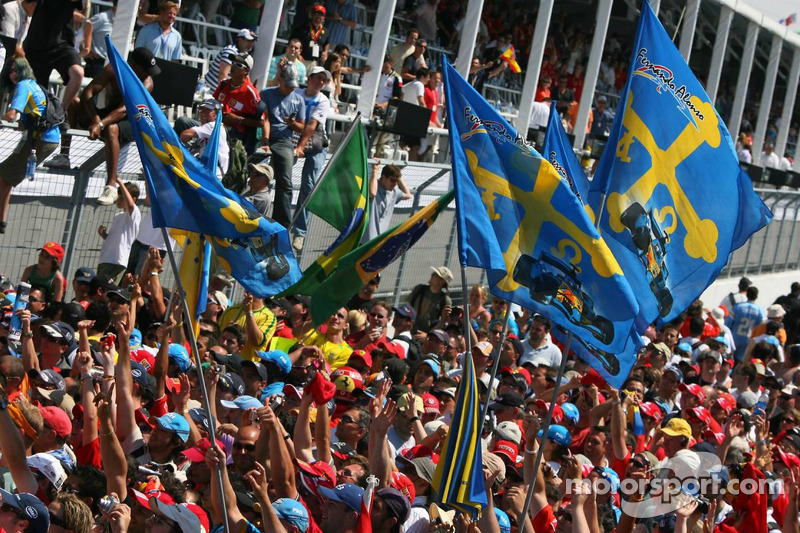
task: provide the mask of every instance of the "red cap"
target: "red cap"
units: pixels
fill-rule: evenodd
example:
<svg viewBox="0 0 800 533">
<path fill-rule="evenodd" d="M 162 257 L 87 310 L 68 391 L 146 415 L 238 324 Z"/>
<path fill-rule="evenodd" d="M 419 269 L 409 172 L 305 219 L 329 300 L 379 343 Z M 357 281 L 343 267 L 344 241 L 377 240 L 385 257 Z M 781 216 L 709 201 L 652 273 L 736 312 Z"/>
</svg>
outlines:
<svg viewBox="0 0 800 533">
<path fill-rule="evenodd" d="M 564 418 L 564 414 L 563 410 L 557 403 L 554 408 L 552 418 L 552 422 L 556 424 L 561 424 Z M 540 399 L 535 402 L 536 407 L 540 408 L 546 413 L 550 408 L 550 403 Z"/>
<path fill-rule="evenodd" d="M 490 451 L 495 454 L 500 456 L 512 464 L 515 463 L 519 454 L 519 446 L 512 441 L 504 440 L 499 440 Z"/>
<path fill-rule="evenodd" d="M 409 461 L 418 458 L 426 457 L 430 457 L 434 463 L 438 464 L 439 459 L 439 455 L 435 453 L 431 449 L 424 445 L 418 444 L 401 452 L 402 456 Z"/>
<path fill-rule="evenodd" d="M 422 395 L 425 413 L 433 413 L 440 414 L 440 402 L 436 397 L 429 393 L 426 393 Z"/>
<path fill-rule="evenodd" d="M 60 264 L 62 261 L 65 254 L 63 247 L 58 243 L 54 241 L 47 241 L 40 250 L 44 251 L 53 257 Z"/>
<path fill-rule="evenodd" d="M 788 453 L 783 451 L 780 447 L 776 447 L 777 453 L 773 453 L 773 461 L 781 462 L 788 467 L 800 467 L 800 458 L 796 455 L 792 453 Z"/>
<path fill-rule="evenodd" d="M 514 368 L 509 367 L 505 367 L 500 370 L 500 375 L 519 375 L 523 377 L 527 385 L 530 386 L 531 382 L 531 377 L 530 372 L 526 369 L 522 367 Z"/>
<path fill-rule="evenodd" d="M 711 415 L 705 407 L 701 406 L 697 406 L 688 410 L 688 413 L 700 421 L 707 424 L 711 419 Z"/>
<path fill-rule="evenodd" d="M 697 398 L 702 402 L 705 400 L 705 395 L 703 391 L 701 386 L 697 384 L 688 384 L 682 383 L 677 387 L 681 392 L 685 392 Z"/>
<path fill-rule="evenodd" d="M 139 504 L 149 509 L 149 498 L 155 498 L 165 504 L 170 505 L 176 504 L 173 499 L 166 491 L 153 488 L 154 489 L 147 489 L 144 493 L 134 489 L 133 492 Z M 149 482 L 148 486 L 152 484 Z"/>
<path fill-rule="evenodd" d="M 404 351 L 402 347 L 392 342 L 385 339 L 380 339 L 375 345 L 379 348 L 387 351 L 395 356 L 400 359 L 404 359 L 405 355 Z"/>
<path fill-rule="evenodd" d="M 663 418 L 663 413 L 660 407 L 656 404 L 652 402 L 645 402 L 640 405 L 640 409 L 641 413 L 654 419 L 657 424 L 659 424 Z"/>
<path fill-rule="evenodd" d="M 47 424 L 54 429 L 57 435 L 62 438 L 68 437 L 72 431 L 72 424 L 66 412 L 59 407 L 52 406 L 44 407 L 38 407 L 38 408 L 44 419 Z"/>
<path fill-rule="evenodd" d="M 350 359 L 355 358 L 360 358 L 371 370 L 373 361 L 372 360 L 372 356 L 367 352 L 363 350 L 354 350 L 350 356 L 348 360 L 348 365 Z"/>
<path fill-rule="evenodd" d="M 719 445 L 724 438 L 724 433 L 719 433 L 715 431 L 709 427 L 703 433 L 706 441 L 715 445 Z"/>
<path fill-rule="evenodd" d="M 147 350 L 143 349 L 139 349 L 131 352 L 130 357 L 131 360 L 140 363 L 145 369 L 148 373 L 152 374 L 154 371 L 155 361 L 155 357 Z"/>
<path fill-rule="evenodd" d="M 717 399 L 715 400 L 717 405 L 723 409 L 727 414 L 731 414 L 729 413 L 736 408 L 736 400 L 732 394 L 728 393 L 720 393 Z"/>
<path fill-rule="evenodd" d="M 326 13 L 326 9 L 324 6 L 320 5 L 316 5 L 312 8 L 312 12 L 316 13 L 317 12 L 322 13 L 324 16 Z"/>
<path fill-rule="evenodd" d="M 190 462 L 204 462 L 207 450 L 211 447 L 211 442 L 208 438 L 204 438 L 194 447 L 181 452 L 181 455 L 185 456 Z M 224 442 L 217 440 L 216 442 L 218 446 L 225 450 Z"/>
<path fill-rule="evenodd" d="M 312 463 L 308 463 L 300 460 L 295 460 L 301 473 L 310 476 L 315 479 L 316 484 L 329 488 L 333 488 L 336 484 L 336 473 L 331 465 L 322 461 L 316 461 Z"/>
<path fill-rule="evenodd" d="M 166 390 L 174 394 L 180 393 L 181 387 L 180 380 L 177 378 L 171 378 L 167 377 L 165 384 Z"/>
<path fill-rule="evenodd" d="M 393 471 L 391 475 L 390 485 L 404 495 L 408 500 L 410 505 L 414 500 L 416 495 L 414 485 L 408 476 L 398 471 Z"/>
</svg>

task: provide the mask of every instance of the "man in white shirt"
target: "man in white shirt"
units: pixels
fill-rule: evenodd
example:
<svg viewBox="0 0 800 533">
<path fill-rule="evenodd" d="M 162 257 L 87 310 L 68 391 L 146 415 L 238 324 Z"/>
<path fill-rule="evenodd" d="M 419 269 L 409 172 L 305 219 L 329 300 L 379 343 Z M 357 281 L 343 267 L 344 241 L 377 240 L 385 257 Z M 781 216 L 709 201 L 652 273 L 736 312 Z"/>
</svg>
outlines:
<svg viewBox="0 0 800 533">
<path fill-rule="evenodd" d="M 205 152 L 206 146 L 214 130 L 218 113 L 221 107 L 218 101 L 213 98 L 207 98 L 199 107 L 198 114 L 200 119 L 198 123 L 180 132 L 180 141 L 189 146 L 191 152 L 198 158 L 202 157 Z M 220 131 L 216 174 L 219 179 L 227 172 L 229 165 L 229 146 L 227 140 L 226 128 L 221 126 Z"/>
<path fill-rule="evenodd" d="M 529 128 L 536 130 L 542 128 L 546 128 L 548 123 L 552 100 L 549 98 L 545 98 L 540 102 L 533 102 L 531 111 L 531 115 L 529 123 Z"/>
<path fill-rule="evenodd" d="M 773 168 L 778 169 L 780 166 L 780 158 L 774 151 L 774 147 L 771 142 L 767 142 L 764 146 L 764 150 L 762 153 L 762 161 L 761 161 L 765 168 Z"/>
<path fill-rule="evenodd" d="M 16 39 L 17 43 L 16 47 L 18 55 L 24 55 L 22 48 L 22 44 L 27 34 L 30 20 L 37 6 L 37 0 L 16 0 L 5 4 L 5 15 L 0 26 L 0 35 L 2 35 Z"/>
<path fill-rule="evenodd" d="M 376 108 L 386 109 L 388 102 L 392 99 L 401 96 L 403 84 L 402 79 L 399 74 L 394 71 L 393 66 L 393 61 L 391 57 L 387 57 L 384 61 L 379 81 L 378 90 L 376 98 Z"/>
<path fill-rule="evenodd" d="M 519 367 L 530 363 L 535 367 L 542 365 L 546 365 L 552 368 L 557 368 L 560 366 L 562 357 L 561 350 L 551 342 L 549 336 L 552 326 L 551 322 L 547 317 L 537 314 L 533 316 L 527 339 L 523 344 L 523 354 L 518 361 Z"/>
<path fill-rule="evenodd" d="M 118 212 L 115 216 L 110 229 L 102 225 L 98 227 L 98 233 L 105 241 L 100 253 L 97 275 L 112 280 L 114 284 L 119 285 L 127 266 L 131 248 L 137 234 L 141 220 L 141 215 L 136 203 L 140 193 L 138 186 L 134 183 L 128 182 L 118 188 L 118 197 L 115 205 L 123 211 Z"/>
</svg>

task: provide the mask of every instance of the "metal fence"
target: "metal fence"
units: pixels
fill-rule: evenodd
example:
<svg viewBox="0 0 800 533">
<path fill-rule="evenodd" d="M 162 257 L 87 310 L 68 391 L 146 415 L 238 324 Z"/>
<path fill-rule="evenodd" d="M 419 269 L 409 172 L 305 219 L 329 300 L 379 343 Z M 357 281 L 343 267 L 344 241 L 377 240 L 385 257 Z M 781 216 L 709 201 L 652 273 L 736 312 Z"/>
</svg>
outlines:
<svg viewBox="0 0 800 533">
<path fill-rule="evenodd" d="M 26 181 L 13 191 L 6 233 L 0 236 L 0 272 L 17 282 L 25 266 L 36 262 L 38 248 L 46 241 L 54 240 L 63 243 L 66 253 L 63 267 L 69 281 L 76 268 L 83 266 L 96 267 L 102 243 L 97 231 L 99 225 L 109 226 L 119 209 L 95 205 L 106 179 L 103 144 L 98 141 L 91 141 L 78 131 L 73 139 L 70 157 L 75 169 L 56 172 L 40 166 L 33 181 Z M 800 190 L 758 189 L 759 193 L 776 215 L 773 223 L 752 237 L 746 245 L 732 254 L 729 263 L 722 272 L 722 277 L 736 277 L 746 274 L 759 274 L 800 269 Z M 401 302 L 414 286 L 428 281 L 432 266 L 446 265 L 457 274 L 458 268 L 455 213 L 452 205 L 442 213 L 437 222 L 411 251 L 400 258 L 383 273 L 380 294 L 394 303 Z M 403 168 L 404 179 L 413 193 L 413 199 L 397 204 L 392 223 L 400 222 L 451 188 L 449 167 L 435 164 L 416 163 Z M 337 231 L 312 215 L 304 249 L 299 258 L 301 267 L 306 268 L 336 239 Z M 138 181 L 144 197 L 146 189 L 141 181 L 141 166 L 134 144 L 123 149 L 120 159 L 121 179 Z M 0 161 L 8 155 L 19 138 L 19 133 L 8 128 L 0 128 Z M 483 271 L 470 268 L 467 272 L 469 285 L 483 281 Z M 293 178 L 296 202 L 303 160 L 295 165 Z M 175 280 L 168 266 L 162 282 L 169 288 Z M 144 199 L 140 199 L 139 206 L 144 214 L 147 210 Z M 71 298 L 71 286 L 66 295 Z"/>
</svg>

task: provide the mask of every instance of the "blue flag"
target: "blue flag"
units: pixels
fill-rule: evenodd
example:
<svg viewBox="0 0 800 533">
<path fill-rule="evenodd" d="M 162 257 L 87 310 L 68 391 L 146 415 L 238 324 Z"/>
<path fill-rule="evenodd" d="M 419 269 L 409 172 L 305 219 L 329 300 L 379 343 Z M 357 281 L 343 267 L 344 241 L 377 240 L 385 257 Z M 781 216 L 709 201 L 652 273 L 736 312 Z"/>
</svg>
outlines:
<svg viewBox="0 0 800 533">
<path fill-rule="evenodd" d="M 247 291 L 258 297 L 265 298 L 277 294 L 297 281 L 302 276 L 293 254 L 286 229 L 274 222 L 262 217 L 250 203 L 235 193 L 224 188 L 213 172 L 183 148 L 178 138 L 160 108 L 107 37 L 110 62 L 114 70 L 134 134 L 147 181 L 155 227 L 169 227 L 205 234 L 212 243 L 222 264 Z"/>
<path fill-rule="evenodd" d="M 635 353 L 622 353 L 638 310 L 633 296 L 613 255 L 598 234 L 578 198 L 549 162 L 543 158 L 446 62 L 445 73 L 454 187 L 456 192 L 459 253 L 461 264 L 485 268 L 492 294 L 547 316 L 588 343 L 617 355 L 621 375 L 626 376 L 635 358 Z"/>
<path fill-rule="evenodd" d="M 443 447 L 431 484 L 436 496 L 436 501 L 449 505 L 469 514 L 474 517 L 488 503 L 482 468 L 482 450 L 478 428 L 480 424 L 480 404 L 475 371 L 472 357 L 468 355 L 464 359 L 463 379 L 460 383 L 449 432 Z"/>
<path fill-rule="evenodd" d="M 553 100 L 542 150 L 544 156 L 567 182 L 574 193 L 582 203 L 586 203 L 588 195 L 589 183 L 581 165 L 576 156 L 568 139 L 556 107 L 557 101 Z"/>
<path fill-rule="evenodd" d="M 617 112 L 608 143 L 590 187 L 590 202 L 595 213 L 601 212 L 601 232 L 619 261 L 637 296 L 641 313 L 637 325 L 639 331 L 657 319 L 668 321 L 679 315 L 714 281 L 732 252 L 772 219 L 772 214 L 753 190 L 751 181 L 740 168 L 730 135 L 703 88 L 683 59 L 646 1 L 642 3 L 642 11 L 636 36 L 630 75 Z"/>
</svg>

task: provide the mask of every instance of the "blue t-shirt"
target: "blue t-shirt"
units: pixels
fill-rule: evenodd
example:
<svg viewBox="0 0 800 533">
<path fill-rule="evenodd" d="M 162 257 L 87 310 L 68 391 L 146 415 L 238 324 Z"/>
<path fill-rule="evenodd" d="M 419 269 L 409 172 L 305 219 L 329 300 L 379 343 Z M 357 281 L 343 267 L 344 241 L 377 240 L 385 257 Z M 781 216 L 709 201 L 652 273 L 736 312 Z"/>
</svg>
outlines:
<svg viewBox="0 0 800 533">
<path fill-rule="evenodd" d="M 259 115 L 263 112 L 267 112 L 270 125 L 270 131 L 269 140 L 274 141 L 292 138 L 294 133 L 286 124 L 285 119 L 294 114 L 296 120 L 300 120 L 304 121 L 306 117 L 306 112 L 304 99 L 300 95 L 293 91 L 287 95 L 280 94 L 280 87 L 273 87 L 261 91 L 260 95 L 261 101 L 259 105 Z"/>
<path fill-rule="evenodd" d="M 154 22 L 145 26 L 140 30 L 135 42 L 135 47 L 146 47 L 158 58 L 166 60 L 176 61 L 181 60 L 183 51 L 182 46 L 182 36 L 173 26 L 165 35 L 158 22 Z"/>
<path fill-rule="evenodd" d="M 30 123 L 31 117 L 42 117 L 46 109 L 46 96 L 43 90 L 34 79 L 25 79 L 16 84 L 10 107 L 19 112 L 22 116 L 22 124 L 27 127 Z M 42 138 L 42 142 L 59 144 L 61 138 L 60 131 L 58 126 L 54 126 L 44 131 Z"/>
<path fill-rule="evenodd" d="M 764 321 L 764 312 L 760 305 L 750 302 L 743 302 L 735 305 L 732 310 L 726 322 L 732 333 L 736 347 L 735 358 L 741 360 L 747 347 L 753 328 Z"/>
</svg>

